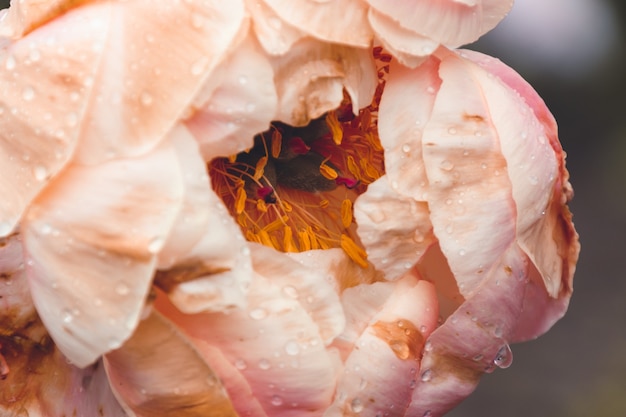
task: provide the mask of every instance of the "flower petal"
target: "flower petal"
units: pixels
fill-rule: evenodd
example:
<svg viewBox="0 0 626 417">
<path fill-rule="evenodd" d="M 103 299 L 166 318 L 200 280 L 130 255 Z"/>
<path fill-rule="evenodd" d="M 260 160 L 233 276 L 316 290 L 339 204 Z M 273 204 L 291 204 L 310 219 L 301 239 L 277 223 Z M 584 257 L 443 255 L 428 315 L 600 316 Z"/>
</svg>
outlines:
<svg viewBox="0 0 626 417">
<path fill-rule="evenodd" d="M 243 1 L 231 1 L 226 8 L 222 2 L 193 0 L 179 3 L 157 2 L 141 0 L 128 3 L 110 2 L 97 2 L 77 10 L 81 18 L 100 25 L 100 30 L 107 34 L 105 41 L 97 45 L 101 54 L 97 73 L 93 78 L 94 92 L 89 104 L 89 109 L 82 123 L 83 135 L 77 155 L 79 162 L 92 164 L 116 157 L 127 157 L 147 152 L 158 144 L 181 116 L 187 106 L 217 65 L 223 60 L 229 47 L 245 23 Z M 103 16 L 110 17 L 104 23 Z"/>
<path fill-rule="evenodd" d="M 497 25 L 512 7 L 513 1 L 509 0 L 409 0 L 366 0 L 371 7 L 397 21 L 400 26 L 420 34 L 449 47 L 457 47 L 474 41 Z"/>
<path fill-rule="evenodd" d="M 394 416 L 404 416 L 419 374 L 419 361 L 425 340 L 436 326 L 438 310 L 434 286 L 426 281 L 417 281 L 416 275 L 409 273 L 394 284 L 394 288 L 379 312 L 370 319 L 364 331 L 359 335 L 354 348 L 346 360 L 344 370 L 339 379 L 334 402 L 324 416 L 338 416 L 353 413 L 365 416 L 385 415 Z M 353 317 L 347 316 L 349 321 L 360 321 L 368 318 L 359 316 Z"/>
<path fill-rule="evenodd" d="M 104 362 L 106 371 L 115 393 L 128 412 L 139 417 L 178 416 L 236 416 L 235 411 L 218 377 L 193 347 L 189 340 L 158 312 L 152 311 L 148 317 L 141 321 L 132 337 L 120 348 L 105 355 Z"/>
<path fill-rule="evenodd" d="M 230 54 L 229 58 L 221 63 L 195 99 L 192 105 L 196 110 L 190 118 L 184 122 L 198 140 L 204 158 L 207 162 L 216 157 L 233 155 L 251 147 L 254 135 L 267 129 L 276 112 L 277 98 L 274 86 L 274 75 L 272 67 L 250 32 L 240 45 Z"/>
<path fill-rule="evenodd" d="M 278 119 L 294 126 L 303 126 L 326 112 L 337 108 L 343 99 L 344 86 L 351 98 L 354 112 L 370 103 L 377 85 L 376 69 L 369 50 L 321 42 L 310 39 L 303 39 L 292 47 L 290 54 L 272 59 L 275 75 L 276 88 L 278 95 Z"/>
<path fill-rule="evenodd" d="M 180 208 L 183 185 L 176 151 L 171 141 L 167 141 L 152 152 L 140 158 L 116 160 L 90 167 L 71 164 L 31 206 L 23 224 L 24 239 L 31 292 L 38 311 L 56 344 L 70 360 L 79 366 L 88 365 L 104 352 L 117 347 L 129 336 L 136 324 L 153 275 L 157 253 L 162 247 Z"/>
<path fill-rule="evenodd" d="M 373 36 L 371 30 L 366 21 L 367 7 L 363 2 L 350 0 L 322 1 L 294 0 L 262 0 L 279 16 L 290 25 L 298 28 L 321 40 L 360 47 L 369 47 Z"/>
<path fill-rule="evenodd" d="M 255 35 L 266 52 L 272 55 L 283 55 L 290 49 L 293 44 L 306 35 L 303 31 L 281 19 L 264 1 L 246 0 L 246 7 L 252 18 L 254 31 Z"/>
<path fill-rule="evenodd" d="M 378 269 L 385 273 L 385 279 L 394 280 L 403 275 L 418 262 L 428 247 L 435 242 L 429 218 L 430 212 L 426 203 L 417 201 L 399 194 L 392 189 L 385 175 L 369 185 L 367 191 L 358 198 L 354 207 L 354 215 L 358 226 L 357 230 L 362 243 L 368 254 L 368 260 Z M 405 216 L 398 216 L 397 213 L 405 213 Z"/>
</svg>

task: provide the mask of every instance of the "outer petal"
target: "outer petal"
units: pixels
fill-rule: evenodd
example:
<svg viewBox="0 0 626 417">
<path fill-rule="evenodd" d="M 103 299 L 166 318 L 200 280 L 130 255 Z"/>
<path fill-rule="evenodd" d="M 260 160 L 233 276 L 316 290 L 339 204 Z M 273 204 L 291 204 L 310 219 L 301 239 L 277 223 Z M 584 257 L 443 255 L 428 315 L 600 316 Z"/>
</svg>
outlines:
<svg viewBox="0 0 626 417">
<path fill-rule="evenodd" d="M 394 280 L 403 275 L 419 261 L 425 251 L 435 240 L 429 218 L 430 212 L 425 202 L 418 202 L 410 198 L 400 195 L 391 188 L 387 177 L 383 176 L 373 183 L 369 185 L 367 191 L 358 198 L 354 206 L 354 214 L 358 227 L 358 234 L 368 254 L 368 261 L 374 264 L 378 270 L 385 271 L 385 279 Z M 405 213 L 405 216 L 398 216 L 398 213 Z"/>
<path fill-rule="evenodd" d="M 220 349 L 226 358 L 247 381 L 251 391 L 267 415 L 276 416 L 296 416 L 319 415 L 330 403 L 334 385 L 335 365 L 332 355 L 327 352 L 314 317 L 327 317 L 320 313 L 309 315 L 303 306 L 308 296 L 301 302 L 295 294 L 305 293 L 311 284 L 302 285 L 307 279 L 296 274 L 287 277 L 279 275 L 281 269 L 276 269 L 276 259 L 287 256 L 274 251 L 273 257 L 262 259 L 266 265 L 267 277 L 256 274 L 249 289 L 247 308 L 227 314 L 208 314 L 182 315 L 161 299 L 157 299 L 157 307 L 193 338 Z M 241 388 L 241 379 L 238 384 L 226 387 L 230 392 Z M 246 404 L 234 403 L 238 411 L 248 408 Z M 322 300 L 332 306 L 332 300 Z M 283 261 L 278 261 L 279 268 Z M 287 280 L 291 287 L 286 287 Z"/>
<path fill-rule="evenodd" d="M 367 17 L 367 6 L 361 1 L 348 0 L 328 1 L 286 0 L 262 0 L 279 16 L 290 25 L 300 29 L 319 39 L 326 41 L 360 47 L 366 47 L 370 46 L 373 35 L 366 21 Z"/>
<path fill-rule="evenodd" d="M 272 67 L 254 38 L 249 32 L 245 39 L 215 71 L 194 100 L 192 115 L 184 122 L 198 140 L 204 159 L 208 162 L 215 157 L 233 155 L 251 147 L 254 135 L 267 129 L 276 112 L 277 97 L 274 85 L 274 75 Z"/>
<path fill-rule="evenodd" d="M 413 0 L 409 1 L 401 0 L 366 0 L 372 8 L 396 21 L 403 28 L 408 29 L 450 47 L 455 47 L 475 41 L 479 37 L 496 26 L 512 7 L 513 0 Z"/>
<path fill-rule="evenodd" d="M 378 313 L 367 322 L 367 327 L 359 336 L 353 349 L 345 362 L 345 366 L 339 380 L 334 402 L 324 416 L 358 415 L 376 417 L 384 414 L 390 416 L 404 416 L 419 374 L 419 363 L 425 339 L 436 326 L 438 310 L 435 290 L 431 283 L 423 281 L 418 282 L 413 274 L 408 274 L 397 282 L 393 291 Z M 348 317 L 352 321 L 368 320 L 368 317 Z"/>
<path fill-rule="evenodd" d="M 144 153 L 155 147 L 181 116 L 212 71 L 224 58 L 226 52 L 245 22 L 242 0 L 229 1 L 227 7 L 220 1 L 155 2 L 150 0 L 129 2 L 99 2 L 77 9 L 82 19 L 100 24 L 100 30 L 107 33 L 106 41 L 95 46 L 101 54 L 98 72 L 90 81 L 94 86 L 94 94 L 91 98 L 86 116 L 82 123 L 82 138 L 77 157 L 82 163 L 95 163 L 115 157 L 125 157 Z M 63 17 L 58 19 L 60 24 L 66 24 Z"/>
<path fill-rule="evenodd" d="M 91 87 L 86 81 L 96 72 L 99 54 L 92 46 L 104 43 L 106 32 L 102 30 L 104 17 L 98 22 L 79 18 L 75 15 L 60 21 L 55 21 L 29 35 L 22 40 L 4 47 L 0 53 L 0 173 L 0 195 L 4 196 L 0 208 L 0 236 L 6 236 L 12 231 L 27 206 L 57 172 L 67 163 L 73 152 L 80 133 L 79 122 L 84 116 Z M 39 14 L 36 5 L 26 3 L 23 12 L 24 25 L 30 25 L 34 14 Z M 20 14 L 13 6 L 7 19 Z"/>
<path fill-rule="evenodd" d="M 30 208 L 24 223 L 24 243 L 28 259 L 27 263 L 32 295 L 38 311 L 55 342 L 71 361 L 81 367 L 91 363 L 104 352 L 117 347 L 129 336 L 136 324 L 151 282 L 156 259 L 155 254 L 161 249 L 179 209 L 183 185 L 176 152 L 171 142 L 167 141 L 151 153 L 139 158 L 117 160 L 91 167 L 72 165 L 38 199 Z"/>
<path fill-rule="evenodd" d="M 152 311 L 146 319 L 142 320 L 132 337 L 120 348 L 108 353 L 104 359 L 106 371 L 115 393 L 128 412 L 138 417 L 179 416 L 190 416 L 225 417 L 237 415 L 223 386 L 215 373 L 208 365 L 186 337 L 156 311 Z"/>
<path fill-rule="evenodd" d="M 344 86 L 351 98 L 354 112 L 369 104 L 377 85 L 376 69 L 370 51 L 366 49 L 350 48 L 340 45 L 326 43 L 304 38 L 292 47 L 290 54 L 272 59 L 278 96 L 278 119 L 295 126 L 301 126 L 329 111 L 338 107 L 343 98 Z"/>
<path fill-rule="evenodd" d="M 246 0 L 246 6 L 248 11 L 252 16 L 254 32 L 260 43 L 268 54 L 275 55 L 283 55 L 290 49 L 292 45 L 300 39 L 306 36 L 306 33 L 296 27 L 284 21 L 263 1 Z"/>
</svg>

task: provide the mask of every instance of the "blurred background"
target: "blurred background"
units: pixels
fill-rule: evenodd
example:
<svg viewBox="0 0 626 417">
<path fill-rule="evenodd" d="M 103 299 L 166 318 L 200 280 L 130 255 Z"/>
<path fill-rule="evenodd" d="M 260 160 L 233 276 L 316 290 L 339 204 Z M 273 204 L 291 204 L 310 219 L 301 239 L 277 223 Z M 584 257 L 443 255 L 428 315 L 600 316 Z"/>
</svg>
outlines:
<svg viewBox="0 0 626 417">
<path fill-rule="evenodd" d="M 540 92 L 559 123 L 561 140 L 568 155 L 567 163 L 576 194 L 571 206 L 583 248 L 575 279 L 575 291 L 568 314 L 548 333 L 536 341 L 513 346 L 514 361 L 511 367 L 485 376 L 475 393 L 447 416 L 454 417 L 626 417 L 626 0 L 517 0 L 512 12 L 497 28 L 471 47 L 498 57 L 521 73 Z M 8 7 L 8 1 L 0 1 L 0 8 Z"/>
</svg>

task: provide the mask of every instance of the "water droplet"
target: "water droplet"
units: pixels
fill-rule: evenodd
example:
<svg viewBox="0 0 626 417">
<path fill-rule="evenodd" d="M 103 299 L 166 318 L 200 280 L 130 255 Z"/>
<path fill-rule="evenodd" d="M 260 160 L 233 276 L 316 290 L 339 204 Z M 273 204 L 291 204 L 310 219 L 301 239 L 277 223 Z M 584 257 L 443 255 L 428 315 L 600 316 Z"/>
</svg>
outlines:
<svg viewBox="0 0 626 417">
<path fill-rule="evenodd" d="M 61 314 L 62 314 L 62 321 L 66 324 L 68 324 L 72 322 L 74 318 L 73 314 L 72 314 L 71 310 L 67 309 L 64 309 Z"/>
<path fill-rule="evenodd" d="M 424 351 L 427 352 L 431 352 L 433 349 L 432 343 L 431 341 L 427 341 L 424 346 Z"/>
<path fill-rule="evenodd" d="M 244 85 L 247 84 L 248 80 L 248 79 L 245 75 L 241 75 L 238 77 L 238 81 L 240 85 Z"/>
<path fill-rule="evenodd" d="M 13 229 L 9 223 L 7 222 L 1 221 L 0 224 L 0 236 L 5 236 L 9 234 L 12 230 Z"/>
<path fill-rule="evenodd" d="M 436 90 L 435 89 L 433 86 L 429 86 L 428 88 L 427 86 L 426 92 L 429 94 L 434 94 Z"/>
<path fill-rule="evenodd" d="M 455 135 L 457 133 L 457 129 L 453 127 L 451 127 L 448 129 L 448 133 L 452 135 Z"/>
<path fill-rule="evenodd" d="M 5 63 L 5 68 L 10 71 L 14 69 L 16 65 L 16 61 L 13 55 L 9 55 L 6 60 Z"/>
<path fill-rule="evenodd" d="M 22 91 L 22 98 L 27 101 L 29 101 L 33 100 L 35 96 L 35 92 L 33 88 L 29 86 L 26 86 Z"/>
<path fill-rule="evenodd" d="M 503 333 L 503 330 L 501 326 L 496 326 L 493 332 L 494 336 L 499 338 L 502 337 Z"/>
<path fill-rule="evenodd" d="M 153 99 L 152 95 L 147 92 L 143 92 L 140 96 L 140 100 L 141 104 L 145 106 L 149 106 L 153 103 L 154 99 Z"/>
<path fill-rule="evenodd" d="M 440 168 L 445 171 L 450 171 L 454 168 L 454 164 L 451 161 L 447 160 L 443 160 L 440 164 Z"/>
<path fill-rule="evenodd" d="M 362 401 L 358 398 L 355 398 L 351 401 L 350 406 L 352 411 L 356 413 L 360 413 L 364 408 Z"/>
<path fill-rule="evenodd" d="M 299 351 L 300 353 L 300 348 L 297 342 L 292 340 L 293 341 L 288 341 L 285 346 L 285 351 L 288 355 L 293 356 L 298 355 Z"/>
<path fill-rule="evenodd" d="M 421 374 L 420 378 L 422 382 L 427 382 L 431 380 L 432 378 L 432 371 L 429 369 L 428 369 L 421 373 Z"/>
<path fill-rule="evenodd" d="M 37 49 L 31 49 L 31 51 L 29 53 L 29 58 L 31 61 L 36 62 L 40 60 L 41 56 L 41 54 L 39 50 Z"/>
<path fill-rule="evenodd" d="M 276 395 L 273 395 L 271 399 L 271 404 L 275 406 L 279 406 L 283 404 L 283 400 L 280 396 Z"/>
<path fill-rule="evenodd" d="M 483 359 L 483 355 L 482 354 L 479 354 L 475 355 L 472 359 L 477 362 L 482 360 Z"/>
<path fill-rule="evenodd" d="M 258 307 L 254 309 L 249 312 L 249 316 L 254 320 L 260 320 L 266 318 L 268 315 L 268 311 L 263 308 Z"/>
<path fill-rule="evenodd" d="M 163 238 L 159 237 L 154 237 L 149 243 L 147 248 L 150 253 L 154 254 L 158 252 L 163 246 L 164 242 Z"/>
<path fill-rule="evenodd" d="M 283 287 L 283 293 L 292 298 L 298 298 L 298 292 L 296 288 L 292 286 L 288 285 L 288 286 Z"/>
<path fill-rule="evenodd" d="M 205 57 L 200 59 L 193 64 L 190 69 L 191 74 L 195 76 L 202 74 L 208 64 L 208 58 Z"/>
<path fill-rule="evenodd" d="M 422 417 L 431 417 L 432 415 L 432 414 L 431 410 L 426 410 L 428 411 L 425 411 Z"/>
<path fill-rule="evenodd" d="M 405 153 L 409 153 L 411 149 L 410 145 L 408 144 L 404 144 L 402 147 L 402 151 Z"/>
<path fill-rule="evenodd" d="M 513 359 L 512 352 L 508 344 L 505 344 L 500 348 L 495 357 L 493 361 L 494 365 L 498 366 L 500 368 L 504 369 L 509 367 L 512 363 Z"/>
<path fill-rule="evenodd" d="M 245 256 L 248 256 L 250 254 L 250 250 L 249 247 L 246 246 L 242 246 L 240 250 L 241 254 Z"/>
<path fill-rule="evenodd" d="M 34 178 L 38 181 L 42 181 L 46 179 L 48 176 L 48 171 L 46 167 L 42 166 L 37 166 L 33 168 L 33 174 Z"/>
<path fill-rule="evenodd" d="M 266 370 L 270 368 L 271 366 L 270 362 L 266 359 L 261 359 L 258 363 L 259 368 L 263 370 Z"/>
<path fill-rule="evenodd" d="M 234 363 L 235 368 L 239 370 L 243 370 L 247 368 L 247 366 L 246 362 L 242 359 L 237 359 Z"/>
<path fill-rule="evenodd" d="M 462 250 L 459 250 L 459 255 L 461 256 L 465 256 L 466 252 L 464 249 L 460 249 Z"/>
<path fill-rule="evenodd" d="M 119 295 L 124 296 L 129 294 L 130 290 L 130 288 L 125 283 L 121 283 L 121 282 L 117 284 L 115 288 L 115 292 Z"/>
</svg>

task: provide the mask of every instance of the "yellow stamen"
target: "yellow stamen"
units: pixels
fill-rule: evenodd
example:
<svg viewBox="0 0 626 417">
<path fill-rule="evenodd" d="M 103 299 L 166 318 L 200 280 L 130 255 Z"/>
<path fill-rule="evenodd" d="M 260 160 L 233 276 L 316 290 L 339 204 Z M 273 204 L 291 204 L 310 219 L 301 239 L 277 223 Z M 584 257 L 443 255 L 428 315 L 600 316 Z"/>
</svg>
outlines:
<svg viewBox="0 0 626 417">
<path fill-rule="evenodd" d="M 264 173 L 264 169 L 267 163 L 268 159 L 266 156 L 260 157 L 256 164 L 255 171 L 253 178 L 257 181 L 262 177 Z"/>
<path fill-rule="evenodd" d="M 361 179 L 361 175 L 360 170 L 354 159 L 354 157 L 350 155 L 348 155 L 347 160 L 347 164 L 349 172 L 357 179 Z"/>
<path fill-rule="evenodd" d="M 319 202 L 319 207 L 322 208 L 326 208 L 328 207 L 330 203 L 329 200 L 325 199 Z"/>
<path fill-rule="evenodd" d="M 368 266 L 367 260 L 367 256 L 366 252 L 355 243 L 350 237 L 345 234 L 342 234 L 340 243 L 341 247 L 351 259 L 359 265 L 365 268 Z"/>
<path fill-rule="evenodd" d="M 243 187 L 241 187 L 237 189 L 237 191 L 235 203 L 235 211 L 237 214 L 241 214 L 244 210 L 247 197 L 246 191 L 245 191 Z"/>
<path fill-rule="evenodd" d="M 333 141 L 336 145 L 340 145 L 342 143 L 343 135 L 343 130 L 335 112 L 329 112 L 326 118 L 327 124 L 331 131 Z"/>
<path fill-rule="evenodd" d="M 299 242 L 300 240 L 300 247 L 302 251 L 307 251 L 312 249 L 311 240 L 311 238 L 308 233 L 307 230 L 302 230 L 298 232 Z"/>
<path fill-rule="evenodd" d="M 281 228 L 281 226 L 285 224 L 289 219 L 289 217 L 285 215 L 273 221 L 265 226 L 262 231 L 264 231 L 267 233 L 271 233 Z"/>
<path fill-rule="evenodd" d="M 365 172 L 365 174 L 373 180 L 375 180 L 381 177 L 381 174 L 366 160 L 368 159 L 360 159 L 360 164 L 362 168 Z"/>
<path fill-rule="evenodd" d="M 271 142 L 271 154 L 273 158 L 277 158 L 279 157 L 282 146 L 282 136 L 280 132 L 276 129 L 274 129 L 272 133 Z"/>
<path fill-rule="evenodd" d="M 266 213 L 268 210 L 268 208 L 264 200 L 260 199 L 258 199 L 257 202 L 257 210 L 263 213 Z"/>
<path fill-rule="evenodd" d="M 258 239 L 259 239 L 258 242 L 266 246 L 273 247 L 277 247 L 275 246 L 274 246 L 270 237 L 267 231 L 261 229 L 257 235 Z"/>
<path fill-rule="evenodd" d="M 285 225 L 284 229 L 284 233 L 283 246 L 285 251 L 288 252 L 298 252 L 297 246 L 296 245 L 293 239 L 291 227 Z"/>
<path fill-rule="evenodd" d="M 235 153 L 234 155 L 230 155 L 228 158 L 228 161 L 231 163 L 235 163 L 237 156 Z"/>
<path fill-rule="evenodd" d="M 319 249 L 320 247 L 318 240 L 311 226 L 306 227 L 306 233 L 308 234 L 310 242 L 311 248 L 312 249 Z"/>
<path fill-rule="evenodd" d="M 341 215 L 342 223 L 345 228 L 348 228 L 352 223 L 352 201 L 348 199 L 344 199 L 342 202 L 341 207 Z"/>
<path fill-rule="evenodd" d="M 323 162 L 320 166 L 320 173 L 326 178 L 332 180 L 336 179 L 338 176 L 337 172 L 332 168 L 324 163 Z"/>
</svg>

